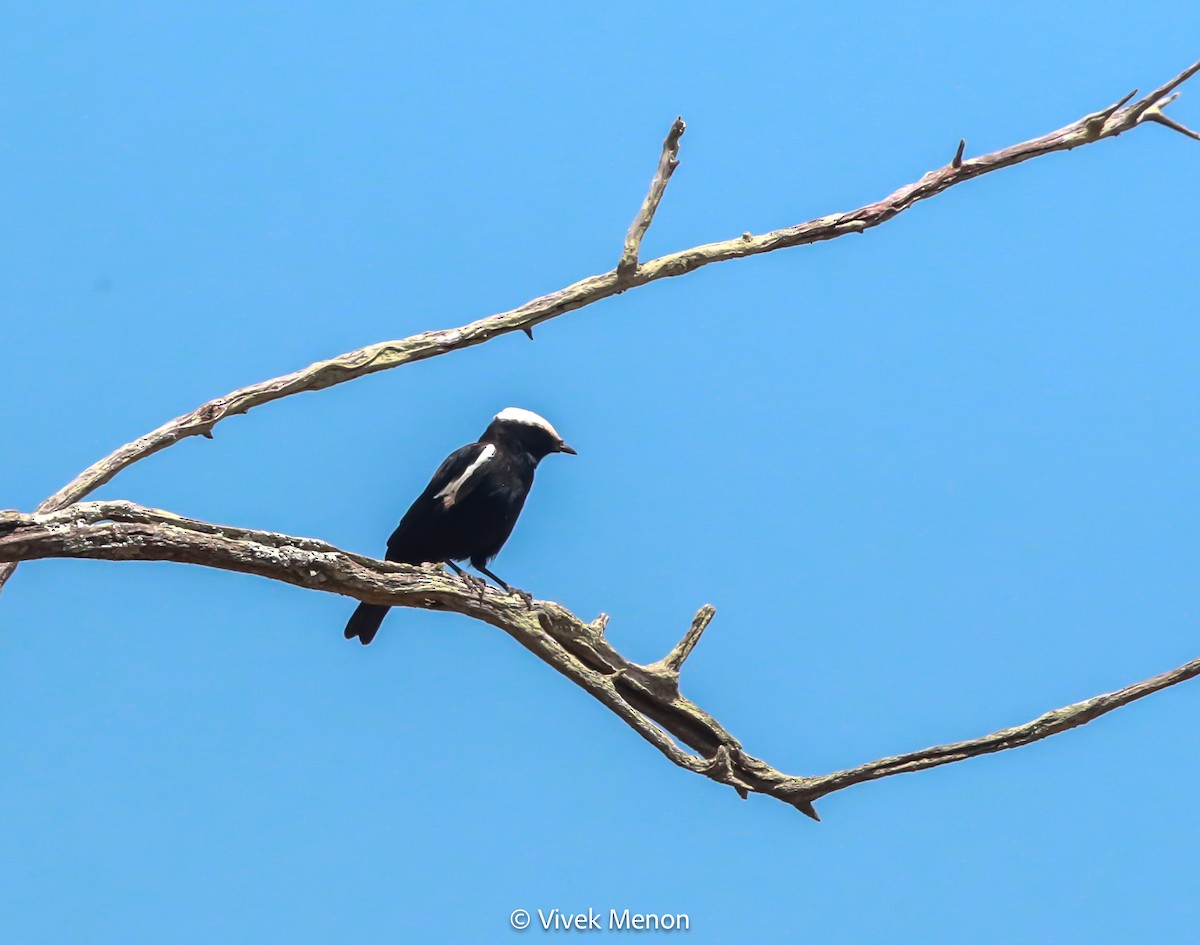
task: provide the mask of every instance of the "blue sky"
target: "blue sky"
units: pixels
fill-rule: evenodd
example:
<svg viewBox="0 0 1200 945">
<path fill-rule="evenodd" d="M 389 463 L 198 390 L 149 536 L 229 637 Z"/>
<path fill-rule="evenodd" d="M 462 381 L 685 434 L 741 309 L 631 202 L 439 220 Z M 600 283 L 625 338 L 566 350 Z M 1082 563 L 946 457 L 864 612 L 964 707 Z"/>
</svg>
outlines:
<svg viewBox="0 0 1200 945">
<path fill-rule="evenodd" d="M 960 186 L 866 235 L 729 264 L 642 288 L 519 336 L 265 407 L 136 465 L 98 493 L 218 521 L 312 536 L 373 554 L 441 459 L 510 403 L 546 414 L 581 455 L 548 460 L 516 532 L 494 567 L 506 579 L 582 614 L 611 613 L 610 638 L 635 660 L 661 657 L 706 600 L 719 614 L 684 672 L 684 688 L 760 756 L 789 771 L 814 774 L 995 729 L 1164 670 L 1197 656 L 1197 215 L 1200 145 L 1154 126 Z M 681 164 L 644 248 L 651 255 L 857 207 L 947 162 L 961 136 L 972 155 L 1036 136 L 1172 75 L 1200 56 L 1200 12 L 1184 4 L 608 4 L 599 5 L 49 4 L 5 12 L 0 51 L 3 194 L 0 506 L 29 509 L 102 454 L 214 396 L 364 344 L 471 321 L 613 266 L 673 116 L 688 120 Z M 1199 687 L 1187 684 L 1031 748 L 851 789 L 823 800 L 819 826 L 771 799 L 739 800 L 731 791 L 674 768 L 612 715 L 500 633 L 456 616 L 397 611 L 369 649 L 341 639 L 352 601 L 192 566 L 53 561 L 24 565 L 0 597 L 0 919 L 14 943 L 499 942 L 546 935 L 507 927 L 513 908 L 689 913 L 693 943 L 785 936 L 833 942 L 1195 941 Z M 1180 120 L 1200 126 L 1200 85 L 1171 107 Z"/>
</svg>

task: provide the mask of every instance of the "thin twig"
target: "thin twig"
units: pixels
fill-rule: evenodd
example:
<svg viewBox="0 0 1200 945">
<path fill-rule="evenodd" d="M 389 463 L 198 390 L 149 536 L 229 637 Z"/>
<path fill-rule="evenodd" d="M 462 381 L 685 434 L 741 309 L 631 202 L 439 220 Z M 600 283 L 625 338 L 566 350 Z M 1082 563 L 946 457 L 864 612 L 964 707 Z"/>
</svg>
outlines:
<svg viewBox="0 0 1200 945">
<path fill-rule="evenodd" d="M 1194 75 L 1200 71 L 1200 60 L 1199 60 L 1130 106 L 1128 110 L 1135 119 L 1148 109 L 1161 103 L 1166 97 Z"/>
<path fill-rule="evenodd" d="M 1200 140 L 1200 134 L 1167 116 L 1162 109 L 1178 98 L 1180 93 L 1176 92 L 1146 110 L 1141 116 L 1140 121 L 1153 121 L 1178 132 L 1194 140 Z"/>
<path fill-rule="evenodd" d="M 709 604 L 705 604 L 697 612 L 689 628 L 683 637 L 664 658 L 653 666 L 674 676 L 678 676 L 684 663 L 691 653 L 715 615 L 715 608 Z"/>
<path fill-rule="evenodd" d="M 968 741 L 940 745 L 897 756 L 879 759 L 857 767 L 812 779 L 813 798 L 856 784 L 904 773 L 914 772 L 979 756 L 1020 747 L 1085 724 L 1099 717 L 1163 689 L 1200 676 L 1200 657 L 1169 671 L 1118 690 L 1104 694 L 1048 712 L 1025 724 L 1002 730 Z"/>
<path fill-rule="evenodd" d="M 626 277 L 637 270 L 641 242 L 649 228 L 667 185 L 678 164 L 680 139 L 687 126 L 680 115 L 674 121 L 664 141 L 658 166 L 646 196 L 626 235 L 622 254 L 616 269 L 619 276 Z"/>
</svg>

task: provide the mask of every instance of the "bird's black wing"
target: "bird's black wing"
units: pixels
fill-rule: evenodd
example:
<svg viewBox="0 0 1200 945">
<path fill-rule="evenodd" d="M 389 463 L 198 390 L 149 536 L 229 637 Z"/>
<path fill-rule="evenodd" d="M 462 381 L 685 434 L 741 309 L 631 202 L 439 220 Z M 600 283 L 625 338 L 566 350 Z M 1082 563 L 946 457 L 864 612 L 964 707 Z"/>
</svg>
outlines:
<svg viewBox="0 0 1200 945">
<path fill-rule="evenodd" d="M 460 503 L 477 488 L 483 477 L 481 473 L 497 451 L 494 445 L 474 442 L 456 450 L 447 457 L 435 472 L 426 488 L 410 507 L 389 539 L 388 543 L 387 560 L 415 562 L 440 560 L 438 555 L 422 557 L 434 550 L 433 546 L 437 544 L 435 534 L 449 509 Z"/>
</svg>

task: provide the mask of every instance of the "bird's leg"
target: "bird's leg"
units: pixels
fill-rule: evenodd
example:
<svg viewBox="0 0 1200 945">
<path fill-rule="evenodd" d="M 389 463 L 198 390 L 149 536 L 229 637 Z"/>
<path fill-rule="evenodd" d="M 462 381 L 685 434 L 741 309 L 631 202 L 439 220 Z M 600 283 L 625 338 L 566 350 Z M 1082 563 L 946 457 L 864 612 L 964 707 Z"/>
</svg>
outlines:
<svg viewBox="0 0 1200 945">
<path fill-rule="evenodd" d="M 446 560 L 445 564 L 451 568 L 462 580 L 469 589 L 477 592 L 482 601 L 487 586 L 486 582 L 482 579 L 470 574 L 461 568 L 452 561 Z"/>
<path fill-rule="evenodd" d="M 521 589 L 512 587 L 480 563 L 472 561 L 472 566 L 484 574 L 489 577 L 507 593 L 518 597 L 524 601 L 527 608 L 532 608 L 532 595 Z"/>
</svg>

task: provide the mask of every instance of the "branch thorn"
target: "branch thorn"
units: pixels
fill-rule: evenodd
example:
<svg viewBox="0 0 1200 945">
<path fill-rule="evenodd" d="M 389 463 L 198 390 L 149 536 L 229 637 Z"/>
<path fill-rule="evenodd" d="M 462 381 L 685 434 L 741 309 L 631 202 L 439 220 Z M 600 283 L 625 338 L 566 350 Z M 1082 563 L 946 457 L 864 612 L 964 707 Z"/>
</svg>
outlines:
<svg viewBox="0 0 1200 945">
<path fill-rule="evenodd" d="M 1121 99 L 1104 109 L 1086 116 L 1081 121 L 1091 137 L 1097 135 L 1107 120 L 1127 103 L 1137 95 L 1139 89 L 1135 88 Z"/>
<path fill-rule="evenodd" d="M 820 823 L 821 819 L 817 812 L 813 803 L 806 799 L 799 799 L 792 802 L 794 807 L 796 807 L 801 813 Z"/>
<path fill-rule="evenodd" d="M 960 139 L 960 141 L 955 154 L 950 165 L 956 169 L 961 167 L 963 162 L 963 156 L 966 144 L 965 139 Z"/>
</svg>

